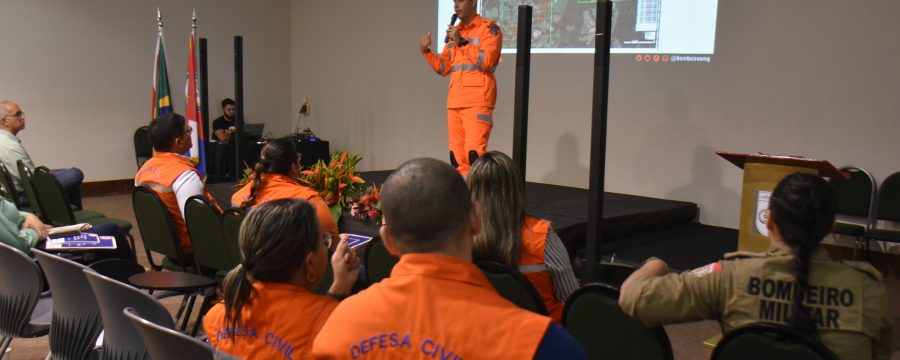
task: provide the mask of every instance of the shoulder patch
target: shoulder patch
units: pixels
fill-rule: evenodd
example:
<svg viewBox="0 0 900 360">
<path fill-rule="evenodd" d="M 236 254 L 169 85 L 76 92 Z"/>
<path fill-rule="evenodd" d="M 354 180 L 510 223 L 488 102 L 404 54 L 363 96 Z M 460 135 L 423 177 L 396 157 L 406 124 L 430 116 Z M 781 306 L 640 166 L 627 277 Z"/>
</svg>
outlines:
<svg viewBox="0 0 900 360">
<path fill-rule="evenodd" d="M 715 262 L 695 269 L 690 272 L 693 276 L 701 277 L 709 274 L 718 272 L 722 270 L 722 266 L 720 262 Z"/>
<path fill-rule="evenodd" d="M 499 26 L 495 23 L 491 23 L 488 27 L 489 31 L 492 35 L 496 36 L 499 34 L 500 30 Z"/>
<path fill-rule="evenodd" d="M 857 261 L 844 260 L 842 263 L 868 275 L 877 281 L 882 281 L 882 275 L 879 270 L 866 261 Z"/>
</svg>

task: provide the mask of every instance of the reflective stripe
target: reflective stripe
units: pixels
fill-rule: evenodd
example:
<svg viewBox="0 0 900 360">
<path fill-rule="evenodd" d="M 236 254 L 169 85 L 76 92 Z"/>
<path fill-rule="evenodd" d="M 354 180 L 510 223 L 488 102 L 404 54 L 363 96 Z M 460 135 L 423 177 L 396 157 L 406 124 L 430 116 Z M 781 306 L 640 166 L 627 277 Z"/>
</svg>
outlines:
<svg viewBox="0 0 900 360">
<path fill-rule="evenodd" d="M 478 38 L 469 38 L 467 39 L 469 43 L 476 46 L 480 45 L 480 39 Z"/>
<path fill-rule="evenodd" d="M 483 50 L 479 50 L 478 60 L 477 61 L 477 65 L 479 68 L 479 69 L 483 66 L 484 60 L 484 52 Z"/>
<path fill-rule="evenodd" d="M 546 264 L 539 264 L 535 265 L 521 265 L 518 267 L 520 272 L 523 273 L 530 273 L 546 271 L 548 269 L 547 268 Z"/>
<path fill-rule="evenodd" d="M 172 193 L 175 191 L 170 187 L 165 186 L 155 183 L 138 183 L 137 186 L 142 186 L 157 190 L 161 192 Z"/>
<path fill-rule="evenodd" d="M 481 70 L 480 66 L 475 64 L 459 64 L 451 66 L 451 71 L 462 71 L 466 70 L 479 71 Z"/>
<path fill-rule="evenodd" d="M 493 67 L 487 70 L 488 73 L 492 73 L 492 74 L 496 71 L 496 67 L 497 66 Z"/>
<path fill-rule="evenodd" d="M 446 63 L 442 60 L 441 59 L 439 69 L 435 72 L 442 75 L 446 68 Z"/>
<path fill-rule="evenodd" d="M 485 114 L 477 114 L 477 120 L 480 120 L 492 123 L 493 122 L 492 117 L 492 116 Z"/>
<path fill-rule="evenodd" d="M 452 43 L 448 43 L 447 46 L 448 49 L 453 49 L 451 48 L 455 47 L 455 42 L 450 42 Z"/>
</svg>

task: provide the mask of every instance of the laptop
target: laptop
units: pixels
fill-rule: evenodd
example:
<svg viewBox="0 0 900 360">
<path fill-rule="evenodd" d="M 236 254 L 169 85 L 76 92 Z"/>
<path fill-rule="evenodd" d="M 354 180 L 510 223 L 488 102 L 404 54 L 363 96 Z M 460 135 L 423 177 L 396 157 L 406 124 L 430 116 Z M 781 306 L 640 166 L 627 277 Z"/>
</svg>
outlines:
<svg viewBox="0 0 900 360">
<path fill-rule="evenodd" d="M 264 129 L 264 123 L 248 123 L 244 124 L 244 133 L 249 137 L 256 137 L 258 138 L 262 136 Z"/>
</svg>

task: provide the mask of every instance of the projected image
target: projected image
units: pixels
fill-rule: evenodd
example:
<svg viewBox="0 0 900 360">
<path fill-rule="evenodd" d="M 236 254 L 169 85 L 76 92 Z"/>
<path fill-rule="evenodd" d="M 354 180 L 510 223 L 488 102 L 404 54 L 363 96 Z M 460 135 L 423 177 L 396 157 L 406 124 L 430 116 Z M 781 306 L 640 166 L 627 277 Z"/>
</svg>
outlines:
<svg viewBox="0 0 900 360">
<path fill-rule="evenodd" d="M 616 53 L 647 54 L 696 54 L 713 55 L 715 37 L 717 0 L 613 0 L 611 52 Z M 517 40 L 518 5 L 532 5 L 532 53 L 593 53 L 597 0 L 480 0 L 479 12 L 483 17 L 494 20 L 501 26 L 504 35 L 503 52 L 515 52 Z M 439 0 L 439 33 L 443 32 L 446 20 L 453 12 L 452 0 Z"/>
<path fill-rule="evenodd" d="M 518 5 L 532 5 L 532 47 L 538 49 L 593 48 L 596 19 L 596 1 L 532 0 L 483 0 L 481 4 L 481 15 L 494 20 L 504 29 L 504 48 L 515 48 L 517 40 Z M 612 48 L 656 48 L 656 34 L 659 28 L 659 0 L 625 0 L 613 2 L 613 31 Z"/>
</svg>

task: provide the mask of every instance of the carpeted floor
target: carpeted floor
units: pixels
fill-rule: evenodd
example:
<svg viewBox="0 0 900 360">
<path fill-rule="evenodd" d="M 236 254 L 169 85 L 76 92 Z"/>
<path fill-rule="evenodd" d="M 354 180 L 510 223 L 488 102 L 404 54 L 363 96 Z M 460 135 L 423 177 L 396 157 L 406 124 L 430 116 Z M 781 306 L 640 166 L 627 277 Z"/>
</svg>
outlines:
<svg viewBox="0 0 900 360">
<path fill-rule="evenodd" d="M 712 351 L 702 347 L 703 341 L 719 333 L 718 325 L 713 320 L 693 323 L 666 326 L 667 333 L 672 343 L 675 359 L 708 359 Z M 84 199 L 85 208 L 102 212 L 108 216 L 115 217 L 130 221 L 137 227 L 131 203 L 131 195 L 120 195 L 88 198 Z M 46 336 L 41 338 L 29 339 L 17 339 L 12 342 L 12 350 L 8 354 L 7 359 L 44 359 L 50 350 Z M 893 277 L 885 280 L 889 294 L 894 317 L 895 330 L 900 324 L 900 281 Z M 138 258 L 139 262 L 146 266 L 147 262 L 145 254 L 141 245 L 140 234 L 136 227 L 132 234 L 136 237 Z M 894 350 L 891 359 L 900 360 L 900 329 L 895 334 L 893 344 Z M 167 298 L 163 302 L 174 315 L 180 300 L 176 298 Z"/>
</svg>

